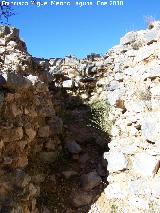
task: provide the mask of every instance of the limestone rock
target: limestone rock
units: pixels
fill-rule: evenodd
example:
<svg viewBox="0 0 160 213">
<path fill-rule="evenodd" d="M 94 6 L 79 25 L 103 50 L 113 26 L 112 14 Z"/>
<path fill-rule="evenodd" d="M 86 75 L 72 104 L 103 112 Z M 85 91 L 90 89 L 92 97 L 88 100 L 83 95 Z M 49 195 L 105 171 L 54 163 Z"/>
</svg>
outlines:
<svg viewBox="0 0 160 213">
<path fill-rule="evenodd" d="M 144 36 L 144 38 L 147 44 L 151 44 L 151 43 L 155 42 L 160 39 L 160 34 L 158 29 L 154 29 L 154 27 L 152 30 L 148 30 Z"/>
<path fill-rule="evenodd" d="M 153 171 L 155 167 L 157 162 L 155 157 L 154 157 L 143 152 L 141 153 L 137 153 L 134 158 L 133 161 L 133 168 L 135 171 L 137 173 L 145 177 L 149 176 L 153 176 Z"/>
<path fill-rule="evenodd" d="M 149 208 L 149 203 L 145 200 L 137 197 L 133 197 L 135 198 L 131 198 L 129 201 L 129 205 L 132 207 L 135 207 L 139 209 L 148 210 Z"/>
<path fill-rule="evenodd" d="M 154 113 L 150 112 L 152 113 L 148 113 L 144 118 L 142 122 L 142 133 L 146 140 L 150 140 L 148 141 L 159 143 L 160 132 L 159 128 L 160 120 L 160 115 L 156 113 L 152 112 Z"/>
<path fill-rule="evenodd" d="M 136 32 L 131 32 L 127 33 L 123 38 L 122 37 L 120 42 L 123 46 L 124 45 L 130 44 L 136 41 L 137 37 L 138 36 Z"/>
<path fill-rule="evenodd" d="M 152 196 L 158 198 L 159 198 L 160 194 L 160 189 L 159 185 L 160 177 L 157 177 L 154 179 L 153 180 L 150 184 L 150 185 L 152 192 Z"/>
<path fill-rule="evenodd" d="M 124 184 L 114 183 L 110 184 L 109 184 L 107 188 L 105 188 L 105 194 L 108 200 L 109 199 L 115 199 L 113 198 L 119 199 L 123 199 L 127 197 L 128 193 L 128 191 L 126 189 Z"/>
<path fill-rule="evenodd" d="M 30 76 L 29 74 L 26 78 L 33 84 L 31 85 L 35 85 L 39 80 L 37 76 L 34 76 L 30 74 Z"/>
<path fill-rule="evenodd" d="M 69 89 L 73 87 L 73 81 L 71 80 L 67 80 L 63 82 L 63 87 L 65 88 L 69 88 Z"/>
<path fill-rule="evenodd" d="M 124 154 L 121 152 L 111 151 L 113 152 L 105 153 L 104 154 L 104 160 L 105 158 L 108 162 L 107 170 L 112 173 L 115 172 L 121 171 L 122 170 L 127 169 L 128 162 L 127 161 Z"/>
<path fill-rule="evenodd" d="M 128 190 L 132 195 L 137 196 L 143 195 L 144 196 L 149 196 L 147 197 L 151 196 L 151 185 L 145 180 L 141 178 L 141 179 L 130 181 L 128 185 Z"/>
</svg>

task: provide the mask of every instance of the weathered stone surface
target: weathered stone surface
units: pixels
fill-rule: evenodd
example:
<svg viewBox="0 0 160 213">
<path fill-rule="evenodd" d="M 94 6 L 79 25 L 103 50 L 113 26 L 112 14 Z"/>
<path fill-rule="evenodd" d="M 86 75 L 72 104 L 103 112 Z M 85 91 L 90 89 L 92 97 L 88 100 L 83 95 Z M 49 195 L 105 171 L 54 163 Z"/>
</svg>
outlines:
<svg viewBox="0 0 160 213">
<path fill-rule="evenodd" d="M 25 132 L 29 139 L 32 140 L 35 138 L 37 133 L 36 132 L 33 128 L 25 128 Z"/>
<path fill-rule="evenodd" d="M 82 150 L 79 144 L 74 141 L 72 141 L 68 143 L 67 142 L 66 146 L 69 152 L 73 154 L 77 154 L 81 152 Z"/>
<path fill-rule="evenodd" d="M 149 68 L 144 69 L 146 68 L 143 68 L 143 75 L 140 75 L 141 79 L 143 79 L 143 80 L 148 78 L 152 79 L 159 76 L 160 74 L 159 66 L 160 68 L 160 66 L 156 64 L 151 67 Z"/>
<path fill-rule="evenodd" d="M 160 27 L 160 21 L 151 23 L 148 30 L 144 30 L 128 33 L 121 39 L 120 44 L 114 47 L 108 52 L 106 61 L 104 64 L 109 63 L 113 65 L 111 68 L 108 78 L 107 89 L 107 99 L 111 106 L 111 110 L 109 116 L 113 123 L 111 134 L 111 141 L 109 145 L 110 150 L 104 158 L 108 160 L 109 177 L 106 179 L 109 181 L 109 185 L 105 190 L 107 196 L 115 206 L 118 206 L 117 212 L 158 212 L 159 207 L 157 199 L 159 192 L 159 188 L 157 185 L 157 179 L 159 176 L 159 168 L 157 167 L 154 179 L 152 179 L 154 170 L 160 155 L 159 143 L 160 133 L 159 129 L 160 117 L 160 111 L 159 107 L 160 101 L 160 85 L 159 81 L 160 73 L 159 65 L 160 49 L 157 45 L 160 41 L 160 35 L 159 31 Z M 120 112 L 119 108 L 121 100 L 125 100 Z"/>
<path fill-rule="evenodd" d="M 116 106 L 116 101 L 122 98 L 125 93 L 125 88 L 121 88 L 123 89 L 118 89 L 108 93 L 107 95 L 107 99 L 110 105 L 114 106 L 115 104 Z"/>
<path fill-rule="evenodd" d="M 106 100 L 110 105 L 109 119 L 113 121 L 113 127 L 111 131 L 111 141 L 109 145 L 110 151 L 104 155 L 104 162 L 108 161 L 109 176 L 106 180 L 110 183 L 104 192 L 111 203 L 118 207 L 117 212 L 157 212 L 159 208 L 159 170 L 153 180 L 150 176 L 160 156 L 159 133 L 159 98 L 160 94 L 159 90 L 160 64 L 159 66 L 160 52 L 159 44 L 160 40 L 160 22 L 154 22 L 151 29 L 128 33 L 121 40 L 120 44 L 110 49 L 106 55 L 102 57 L 96 55 L 92 55 L 84 59 L 79 60 L 72 56 L 55 59 L 34 59 L 28 54 L 24 42 L 19 39 L 19 34 L 18 30 L 8 27 L 0 27 L 0 64 L 1 68 L 0 81 L 0 110 L 1 114 L 0 131 L 0 160 L 5 177 L 1 182 L 2 176 L 0 174 L 0 183 L 3 187 L 0 188 L 0 199 L 10 199 L 14 208 L 8 206 L 9 210 L 15 212 L 37 213 L 36 204 L 36 196 L 40 193 L 36 185 L 41 183 L 41 178 L 33 183 L 32 179 L 22 186 L 27 198 L 23 198 L 23 205 L 21 205 L 22 194 L 13 187 L 17 184 L 15 178 L 9 179 L 5 167 L 9 172 L 19 168 L 23 169 L 28 163 L 29 156 L 33 153 L 40 157 L 43 163 L 52 164 L 55 160 L 58 152 L 62 149 L 61 142 L 58 138 L 60 134 L 63 142 L 63 136 L 68 130 L 67 124 L 63 130 L 63 121 L 57 115 L 61 114 L 61 109 L 66 103 L 61 96 L 61 88 L 66 91 L 69 99 L 77 96 L 87 103 L 91 103 L 95 100 Z M 86 150 L 82 150 L 79 144 L 84 148 L 84 144 L 90 140 L 81 129 L 82 135 L 77 137 L 72 137 L 78 141 L 78 143 L 71 140 L 64 145 L 72 155 L 72 160 L 75 159 L 74 163 L 81 163 L 80 168 L 85 169 L 86 164 L 88 169 L 88 164 L 92 166 L 92 155 L 89 154 L 90 158 L 85 156 Z M 92 172 L 80 177 L 84 189 L 94 191 L 94 187 L 100 184 L 101 179 L 96 172 Z M 90 204 L 92 197 L 87 192 L 77 192 L 73 198 L 73 203 L 75 207 L 79 207 Z M 100 175 L 104 178 L 105 176 L 106 163 L 103 169 L 98 159 L 95 167 Z M 10 195 L 15 194 L 15 198 L 19 198 L 17 206 Z M 52 184 L 57 184 L 58 173 L 53 179 Z M 64 174 L 68 178 L 71 173 L 68 169 Z M 96 144 L 97 142 L 100 146 L 103 142 L 96 139 Z M 77 122 L 81 118 L 77 112 Z M 57 97 L 59 102 L 54 102 Z M 79 106 L 77 102 L 76 111 Z M 99 212 L 98 207 L 95 212 Z M 76 90 L 72 90 L 75 86 Z"/>
<path fill-rule="evenodd" d="M 129 44 L 130 44 L 136 41 L 137 37 L 138 36 L 136 32 L 131 32 L 127 33 L 123 38 L 121 38 L 120 44 L 124 45 Z"/>
<path fill-rule="evenodd" d="M 148 30 L 144 36 L 144 38 L 147 44 L 149 44 L 153 42 L 156 42 L 159 38 L 160 40 L 160 34 L 158 29 L 154 29 L 154 27 L 152 30 Z"/>
<path fill-rule="evenodd" d="M 73 176 L 77 176 L 79 174 L 77 172 L 73 171 L 69 170 L 71 171 L 63 171 L 62 173 L 65 178 L 68 179 L 72 178 Z"/>
<path fill-rule="evenodd" d="M 136 180 L 132 181 L 129 182 L 128 187 L 128 191 L 132 194 L 136 196 L 144 195 L 145 196 L 149 196 L 147 197 L 151 196 L 151 187 L 149 183 L 141 178 L 141 179 Z"/>
<path fill-rule="evenodd" d="M 132 198 L 129 200 L 129 204 L 131 207 L 135 207 L 139 209 L 148 210 L 149 208 L 149 203 L 144 199 L 140 199 L 142 198 L 134 197 L 136 198 Z"/>
<path fill-rule="evenodd" d="M 46 126 L 41 127 L 38 132 L 38 136 L 44 138 L 51 136 L 50 135 L 50 127 L 46 125 Z"/>
<path fill-rule="evenodd" d="M 1 69 L 0 78 L 0 145 L 0 160 L 1 164 L 0 175 L 0 185 L 5 186 L 0 188 L 0 203 L 7 200 L 7 204 L 3 202 L 2 206 L 0 205 L 0 211 L 5 212 L 24 212 L 29 213 L 31 212 L 38 213 L 38 209 L 36 207 L 36 198 L 39 194 L 39 190 L 38 186 L 44 179 L 38 176 L 32 178 L 26 174 L 24 175 L 20 172 L 15 174 L 16 168 L 21 169 L 22 173 L 24 168 L 28 165 L 29 161 L 36 152 L 37 160 L 41 159 L 43 163 L 51 163 L 55 161 L 61 149 L 59 136 L 62 132 L 63 123 L 59 117 L 55 115 L 54 99 L 48 88 L 49 87 L 47 77 L 47 63 L 39 63 L 30 56 L 27 52 L 26 46 L 24 42 L 19 39 L 19 30 L 9 27 L 0 27 L 0 65 Z M 48 140 L 53 142 L 54 149 L 49 149 L 45 147 Z"/>
<path fill-rule="evenodd" d="M 40 155 L 40 159 L 43 161 L 51 163 L 55 161 L 57 157 L 57 152 L 41 152 Z"/>
<path fill-rule="evenodd" d="M 147 113 L 142 122 L 142 133 L 145 138 L 146 139 L 152 142 L 156 142 L 159 143 L 160 132 L 159 128 L 160 122 L 160 115 L 155 112 L 156 113 L 152 112 L 154 113 Z"/>
<path fill-rule="evenodd" d="M 31 85 L 35 85 L 39 80 L 38 77 L 30 74 L 30 76 L 29 74 L 26 78 L 33 84 Z"/>
<path fill-rule="evenodd" d="M 160 177 L 156 177 L 150 184 L 150 185 L 152 192 L 152 197 L 154 197 L 159 198 L 160 194 L 160 189 L 159 185 Z"/>
<path fill-rule="evenodd" d="M 88 191 L 92 190 L 94 187 L 98 186 L 101 182 L 102 181 L 100 177 L 97 173 L 98 172 L 93 171 L 95 172 L 91 172 L 87 174 L 81 176 L 80 178 L 80 182 L 81 186 L 83 189 L 83 190 Z"/>
<path fill-rule="evenodd" d="M 48 142 L 47 140 L 47 144 L 46 142 L 45 147 L 49 150 L 55 150 L 56 149 L 56 145 L 57 145 L 55 141 L 56 140 L 51 140 L 51 138 Z"/>
<path fill-rule="evenodd" d="M 143 152 L 144 153 L 140 153 L 136 154 L 133 160 L 133 168 L 135 171 L 137 173 L 145 177 L 150 176 L 154 175 L 153 174 L 153 171 L 155 167 L 157 162 L 155 158 L 156 157 L 154 157 Z"/>
<path fill-rule="evenodd" d="M 108 184 L 110 185 L 106 188 L 105 188 L 104 192 L 105 190 L 105 194 L 107 198 L 108 199 L 115 199 L 113 198 L 119 199 L 123 199 L 127 197 L 128 193 L 124 185 L 125 184 L 113 183 L 112 184 Z"/>
<path fill-rule="evenodd" d="M 50 135 L 53 136 L 57 134 L 62 134 L 63 132 L 63 123 L 62 119 L 56 116 L 55 115 L 53 122 L 52 121 L 49 125 L 50 131 Z M 52 114 L 51 118 L 53 116 Z"/>
<path fill-rule="evenodd" d="M 22 114 L 22 110 L 14 103 L 13 104 L 12 103 L 10 107 L 12 116 L 15 117 Z"/>
<path fill-rule="evenodd" d="M 82 191 L 78 192 L 77 193 L 73 195 L 72 202 L 72 203 L 74 207 L 78 207 L 78 208 L 83 206 L 88 205 L 91 203 L 92 199 L 92 195 L 86 192 L 80 192 Z"/>
<path fill-rule="evenodd" d="M 5 76 L 4 76 L 6 81 L 7 87 L 13 88 L 16 89 L 20 89 L 24 88 L 27 89 L 32 86 L 32 82 L 26 78 L 20 75 L 18 75 L 14 73 L 9 73 Z M 12 61 L 12 57 L 10 60 Z"/>
<path fill-rule="evenodd" d="M 63 82 L 63 87 L 66 88 L 72 88 L 73 86 L 73 81 L 71 80 L 67 80 Z"/>
<path fill-rule="evenodd" d="M 44 182 L 45 178 L 45 175 L 43 174 L 37 174 L 39 175 L 32 176 L 32 181 L 35 183 L 40 183 Z"/>
<path fill-rule="evenodd" d="M 127 165 L 128 163 L 126 159 L 124 154 L 121 152 L 112 152 L 114 151 L 108 153 L 104 153 L 104 159 L 106 159 L 108 163 L 107 168 L 108 171 L 112 173 L 113 172 L 117 172 L 122 170 L 127 169 Z"/>
<path fill-rule="evenodd" d="M 0 133 L 3 140 L 5 142 L 15 141 L 20 140 L 23 138 L 23 131 L 22 127 L 18 127 L 16 128 L 6 128 L 0 129 Z"/>
</svg>

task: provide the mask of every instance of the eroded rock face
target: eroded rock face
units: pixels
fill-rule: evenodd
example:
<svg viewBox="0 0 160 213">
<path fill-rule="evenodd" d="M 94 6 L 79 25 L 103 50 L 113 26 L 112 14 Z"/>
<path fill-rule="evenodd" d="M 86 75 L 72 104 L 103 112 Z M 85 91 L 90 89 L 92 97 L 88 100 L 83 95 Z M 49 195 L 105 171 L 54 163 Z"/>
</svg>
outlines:
<svg viewBox="0 0 160 213">
<path fill-rule="evenodd" d="M 160 42 L 160 22 L 155 22 L 153 29 L 127 33 L 121 40 L 119 45 L 109 50 L 106 62 L 113 61 L 113 68 L 108 77 L 109 81 L 107 88 L 107 99 L 111 105 L 110 118 L 114 123 L 111 133 L 112 135 L 112 139 L 109 145 L 110 151 L 104 154 L 104 158 L 108 160 L 108 164 L 109 178 L 108 176 L 109 185 L 105 190 L 106 197 L 118 207 L 117 212 L 157 212 L 159 209 L 159 198 L 157 199 L 155 195 L 158 191 L 153 193 L 154 189 L 153 184 L 157 182 L 158 175 L 157 174 L 153 180 L 153 171 L 160 157 L 159 122 L 160 111 L 159 98 L 160 79 L 159 66 L 160 50 L 159 46 Z M 120 201 L 116 201 L 117 197 Z"/>
</svg>

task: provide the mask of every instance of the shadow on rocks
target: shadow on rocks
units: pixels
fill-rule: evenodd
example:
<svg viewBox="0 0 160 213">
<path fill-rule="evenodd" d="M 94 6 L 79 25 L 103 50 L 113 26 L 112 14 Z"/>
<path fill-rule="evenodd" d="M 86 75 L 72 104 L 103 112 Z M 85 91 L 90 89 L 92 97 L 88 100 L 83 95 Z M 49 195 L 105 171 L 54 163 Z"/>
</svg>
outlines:
<svg viewBox="0 0 160 213">
<path fill-rule="evenodd" d="M 61 153 L 56 161 L 46 165 L 45 164 L 43 169 L 47 174 L 40 187 L 41 191 L 38 201 L 39 209 L 41 213 L 50 213 L 54 212 L 61 213 L 85 213 L 90 212 L 91 207 L 99 198 L 107 185 L 107 178 L 108 174 L 107 169 L 107 163 L 103 158 L 103 153 L 109 150 L 108 145 L 110 138 L 109 134 L 94 126 L 90 122 L 91 117 L 92 115 L 90 105 L 84 102 L 78 95 L 74 96 L 63 90 L 59 91 L 52 89 L 51 91 L 55 99 L 56 107 L 57 111 L 56 112 L 58 116 L 62 118 L 64 126 L 64 130 L 61 136 L 62 144 L 63 148 Z"/>
</svg>

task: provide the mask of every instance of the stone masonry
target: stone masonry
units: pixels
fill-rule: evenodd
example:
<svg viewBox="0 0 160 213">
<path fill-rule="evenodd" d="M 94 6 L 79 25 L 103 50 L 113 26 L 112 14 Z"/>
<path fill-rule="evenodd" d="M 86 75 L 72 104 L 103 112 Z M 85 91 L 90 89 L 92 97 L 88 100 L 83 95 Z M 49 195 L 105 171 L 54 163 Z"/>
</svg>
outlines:
<svg viewBox="0 0 160 213">
<path fill-rule="evenodd" d="M 93 54 L 85 58 L 80 60 L 73 56 L 69 56 L 64 58 L 41 59 L 32 57 L 27 51 L 26 45 L 19 37 L 19 32 L 17 29 L 8 27 L 0 27 L 0 163 L 0 212 L 10 212 L 15 213 L 19 212 L 30 213 L 34 213 L 39 212 L 36 205 L 36 199 L 40 192 L 39 185 L 34 183 L 31 176 L 25 170 L 30 158 L 34 156 L 45 162 L 54 162 L 62 148 L 61 136 L 64 134 L 63 120 L 57 115 L 60 109 L 60 105 L 66 103 L 57 103 L 55 98 L 60 93 L 56 92 L 63 89 L 73 96 L 79 96 L 83 102 L 89 104 L 97 100 L 106 100 L 106 104 L 110 105 L 109 119 L 113 124 L 111 134 L 111 141 L 109 144 L 110 151 L 104 153 L 103 157 L 107 163 L 107 169 L 109 173 L 107 180 L 110 184 L 104 189 L 105 199 L 109 201 L 110 211 L 120 213 L 160 213 L 160 178 L 159 174 L 160 144 L 159 140 L 160 134 L 159 126 L 160 122 L 160 22 L 153 22 L 152 28 L 135 32 L 129 32 L 120 40 L 120 44 L 112 48 L 103 57 Z M 97 205 L 95 210 L 91 208 L 90 213 L 106 212 L 104 210 L 100 210 Z"/>
<path fill-rule="evenodd" d="M 110 149 L 108 153 L 104 153 L 104 157 L 108 162 L 109 177 L 108 178 L 109 185 L 105 190 L 106 198 L 109 199 L 112 205 L 116 206 L 116 212 L 136 213 L 145 212 L 153 212 L 158 213 L 160 210 L 160 178 L 158 170 L 154 170 L 156 165 L 160 159 L 160 132 L 159 128 L 160 118 L 160 37 L 160 22 L 155 22 L 152 29 L 143 30 L 136 32 L 129 32 L 121 39 L 120 44 L 114 47 L 107 53 L 108 57 L 107 59 L 108 63 L 112 61 L 114 67 L 112 71 L 108 73 L 109 83 L 107 86 L 107 99 L 111 106 L 110 117 L 114 124 L 112 128 L 112 139 L 109 145 Z"/>
</svg>

